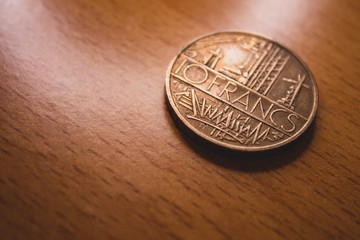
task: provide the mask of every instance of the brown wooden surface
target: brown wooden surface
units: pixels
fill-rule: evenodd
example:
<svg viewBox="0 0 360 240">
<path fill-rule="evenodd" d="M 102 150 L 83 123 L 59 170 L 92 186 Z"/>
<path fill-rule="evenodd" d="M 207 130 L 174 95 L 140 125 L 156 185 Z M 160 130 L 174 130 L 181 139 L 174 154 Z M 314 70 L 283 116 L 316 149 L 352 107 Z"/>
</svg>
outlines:
<svg viewBox="0 0 360 240">
<path fill-rule="evenodd" d="M 210 1 L 206 0 L 168 1 L 138 1 L 6 0 L 0 2 L 0 230 L 0 239 L 284 239 L 360 239 L 360 154 L 359 150 L 360 44 L 360 1 L 266 1 Z M 310 67 L 319 87 L 320 103 L 316 124 L 296 143 L 269 154 L 256 155 L 225 153 L 214 151 L 183 134 L 174 123 L 166 109 L 164 93 L 165 72 L 170 61 L 186 43 L 201 35 L 224 30 L 251 31 L 280 42 L 297 53 Z"/>
</svg>

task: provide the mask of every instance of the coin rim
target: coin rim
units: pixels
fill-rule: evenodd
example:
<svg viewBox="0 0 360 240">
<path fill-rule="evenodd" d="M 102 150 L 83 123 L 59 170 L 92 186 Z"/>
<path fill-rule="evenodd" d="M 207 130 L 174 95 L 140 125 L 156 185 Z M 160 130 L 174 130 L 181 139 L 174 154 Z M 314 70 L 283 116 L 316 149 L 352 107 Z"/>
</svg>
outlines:
<svg viewBox="0 0 360 240">
<path fill-rule="evenodd" d="M 214 32 L 210 34 L 203 35 L 199 37 L 194 39 L 188 44 L 180 50 L 176 56 L 172 59 L 167 69 L 165 81 L 165 87 L 167 99 L 170 104 L 172 109 L 183 124 L 197 135 L 202 138 L 215 144 L 229 149 L 248 152 L 253 152 L 264 151 L 268 150 L 275 149 L 288 144 L 294 141 L 304 133 L 308 128 L 314 120 L 317 113 L 318 107 L 319 98 L 318 89 L 317 85 L 312 73 L 309 68 L 297 54 L 280 42 L 252 33 L 248 32 L 228 31 L 223 32 Z M 314 95 L 313 107 L 311 111 L 310 115 L 307 121 L 302 128 L 289 138 L 277 143 L 271 145 L 251 147 L 247 146 L 235 146 L 225 143 L 219 141 L 213 138 L 209 137 L 205 134 L 198 130 L 189 123 L 182 115 L 177 108 L 173 100 L 170 89 L 170 77 L 171 71 L 175 62 L 181 53 L 187 48 L 196 42 L 202 39 L 215 35 L 219 35 L 220 34 L 241 34 L 249 36 L 253 36 L 279 45 L 284 48 L 292 54 L 303 66 L 309 75 L 313 83 L 314 87 L 313 91 Z"/>
</svg>

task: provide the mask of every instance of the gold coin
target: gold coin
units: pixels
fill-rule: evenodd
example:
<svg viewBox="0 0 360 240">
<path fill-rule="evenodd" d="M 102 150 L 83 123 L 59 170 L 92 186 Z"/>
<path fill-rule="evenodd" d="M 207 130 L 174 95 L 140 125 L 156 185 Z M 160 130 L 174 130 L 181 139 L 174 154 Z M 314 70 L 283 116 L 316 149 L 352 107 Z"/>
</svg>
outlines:
<svg viewBox="0 0 360 240">
<path fill-rule="evenodd" d="M 278 43 L 257 35 L 239 32 L 221 32 L 199 38 L 188 45 L 174 58 L 168 69 L 166 79 L 166 94 L 171 108 L 182 123 L 197 135 L 213 143 L 233 150 L 252 151 L 259 151 L 273 149 L 284 145 L 296 139 L 307 129 L 314 119 L 318 105 L 318 91 L 311 73 L 302 61 L 288 49 Z"/>
</svg>

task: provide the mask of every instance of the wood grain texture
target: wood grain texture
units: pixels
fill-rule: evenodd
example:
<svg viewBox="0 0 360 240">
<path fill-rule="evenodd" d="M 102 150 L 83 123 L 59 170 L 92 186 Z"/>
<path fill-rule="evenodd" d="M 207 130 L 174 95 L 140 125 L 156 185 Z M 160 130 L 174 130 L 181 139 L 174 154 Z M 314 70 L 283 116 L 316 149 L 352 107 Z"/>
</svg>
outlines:
<svg viewBox="0 0 360 240">
<path fill-rule="evenodd" d="M 272 239 L 360 239 L 360 153 L 359 149 L 360 85 L 360 1 L 301 1 L 233 0 L 229 1 L 187 0 L 182 1 L 40 0 L 2 0 L 0 7 L 0 239 Z M 171 118 L 166 108 L 164 93 L 165 72 L 170 61 L 184 45 L 196 37 L 216 31 L 234 30 L 254 32 L 280 42 L 294 51 L 306 62 L 312 71 L 319 88 L 320 104 L 316 122 L 300 141 L 270 154 L 255 155 L 224 153 L 207 148 L 181 132 Z"/>
</svg>

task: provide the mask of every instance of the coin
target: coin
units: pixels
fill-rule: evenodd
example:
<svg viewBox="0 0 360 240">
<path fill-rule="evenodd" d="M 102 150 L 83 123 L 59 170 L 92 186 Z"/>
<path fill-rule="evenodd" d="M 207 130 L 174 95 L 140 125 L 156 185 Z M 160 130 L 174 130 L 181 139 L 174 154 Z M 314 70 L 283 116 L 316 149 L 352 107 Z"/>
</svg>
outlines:
<svg viewBox="0 0 360 240">
<path fill-rule="evenodd" d="M 292 52 L 280 44 L 266 38 L 252 34 L 239 32 L 220 32 L 199 38 L 188 45 L 174 58 L 168 69 L 165 82 L 167 99 L 176 117 L 188 128 L 199 136 L 217 145 L 235 150 L 248 151 L 259 151 L 272 149 L 282 146 L 295 140 L 307 129 L 314 119 L 318 105 L 318 90 L 311 73 L 305 64 Z"/>
</svg>

